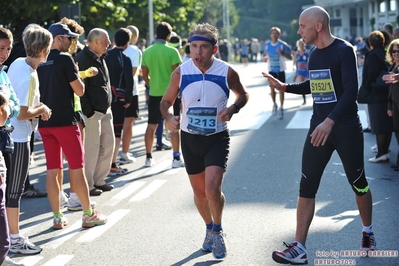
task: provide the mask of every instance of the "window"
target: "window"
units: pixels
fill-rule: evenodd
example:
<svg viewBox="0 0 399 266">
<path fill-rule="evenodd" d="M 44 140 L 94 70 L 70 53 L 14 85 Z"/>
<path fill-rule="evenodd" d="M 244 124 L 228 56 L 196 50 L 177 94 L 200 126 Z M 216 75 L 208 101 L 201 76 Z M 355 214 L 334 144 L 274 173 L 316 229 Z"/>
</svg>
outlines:
<svg viewBox="0 0 399 266">
<path fill-rule="evenodd" d="M 383 13 L 386 12 L 386 5 L 385 0 L 381 1 L 383 2 L 380 2 L 379 7 L 379 12 Z"/>
<path fill-rule="evenodd" d="M 338 18 L 340 17 L 340 9 L 336 9 L 335 12 L 335 17 Z"/>
<path fill-rule="evenodd" d="M 389 10 L 392 11 L 396 11 L 397 10 L 396 1 L 397 0 L 390 0 L 389 5 Z"/>
</svg>

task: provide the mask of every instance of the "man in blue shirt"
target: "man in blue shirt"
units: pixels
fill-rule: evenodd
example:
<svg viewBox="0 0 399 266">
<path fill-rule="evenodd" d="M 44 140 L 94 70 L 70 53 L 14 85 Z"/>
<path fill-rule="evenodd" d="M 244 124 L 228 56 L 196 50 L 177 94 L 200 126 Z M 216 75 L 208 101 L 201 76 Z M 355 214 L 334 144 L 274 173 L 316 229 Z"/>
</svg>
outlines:
<svg viewBox="0 0 399 266">
<path fill-rule="evenodd" d="M 285 59 L 292 60 L 291 50 L 286 42 L 279 39 L 281 34 L 281 30 L 277 27 L 272 27 L 270 30 L 270 35 L 271 41 L 266 44 L 265 51 L 266 56 L 264 61 L 268 63 L 268 70 L 271 75 L 279 80 L 284 83 L 286 79 L 285 74 L 286 66 Z M 280 90 L 280 107 L 278 111 L 278 115 L 279 119 L 283 119 L 283 114 L 284 92 Z M 274 88 L 271 88 L 271 96 L 273 103 L 273 107 L 272 114 L 275 115 L 277 114 L 276 93 Z"/>
</svg>

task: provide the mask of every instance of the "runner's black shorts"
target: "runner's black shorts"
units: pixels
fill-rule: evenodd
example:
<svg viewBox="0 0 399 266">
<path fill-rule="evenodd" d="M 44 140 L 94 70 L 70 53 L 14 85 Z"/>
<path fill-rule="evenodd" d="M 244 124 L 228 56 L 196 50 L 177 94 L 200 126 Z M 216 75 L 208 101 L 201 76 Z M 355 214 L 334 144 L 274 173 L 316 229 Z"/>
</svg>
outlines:
<svg viewBox="0 0 399 266">
<path fill-rule="evenodd" d="M 139 116 L 139 104 L 138 95 L 137 95 L 133 96 L 133 97 L 129 107 L 126 110 L 125 118 L 126 117 L 131 117 L 138 118 Z"/>
<path fill-rule="evenodd" d="M 275 78 L 284 83 L 286 82 L 286 78 L 285 71 L 280 71 L 282 72 L 269 72 L 269 74 L 273 76 Z"/>
<path fill-rule="evenodd" d="M 181 131 L 181 147 L 187 173 L 190 175 L 198 174 L 204 171 L 206 167 L 211 166 L 218 166 L 226 170 L 229 152 L 230 138 L 229 131 L 225 129 L 225 131 L 218 133 L 212 135 L 206 136 L 191 134 L 185 131 Z"/>
<path fill-rule="evenodd" d="M 163 96 L 149 96 L 148 111 L 148 123 L 151 124 L 159 124 L 162 120 L 162 116 L 160 110 L 160 104 L 162 97 Z"/>
</svg>

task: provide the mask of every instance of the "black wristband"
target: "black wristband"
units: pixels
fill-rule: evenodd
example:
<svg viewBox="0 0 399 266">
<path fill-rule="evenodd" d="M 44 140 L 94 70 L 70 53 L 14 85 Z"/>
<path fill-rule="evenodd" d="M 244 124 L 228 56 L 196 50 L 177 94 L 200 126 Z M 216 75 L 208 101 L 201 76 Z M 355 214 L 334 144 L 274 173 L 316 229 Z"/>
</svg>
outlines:
<svg viewBox="0 0 399 266">
<path fill-rule="evenodd" d="M 236 109 L 235 113 L 238 113 L 240 110 L 239 106 L 235 103 L 232 105 L 234 105 Z"/>
</svg>

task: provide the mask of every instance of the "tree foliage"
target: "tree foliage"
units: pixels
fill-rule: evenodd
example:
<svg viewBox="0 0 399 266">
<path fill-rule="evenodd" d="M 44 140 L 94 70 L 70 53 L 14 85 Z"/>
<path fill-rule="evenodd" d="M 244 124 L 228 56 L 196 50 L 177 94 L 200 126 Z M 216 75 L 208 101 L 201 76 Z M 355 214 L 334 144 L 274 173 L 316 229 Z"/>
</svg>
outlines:
<svg viewBox="0 0 399 266">
<path fill-rule="evenodd" d="M 250 1 L 244 0 L 237 0 L 235 5 L 238 10 L 240 21 L 234 32 L 234 36 L 235 36 L 241 39 L 255 37 L 259 39 L 265 40 L 270 38 L 269 33 L 269 29 L 274 26 L 279 27 L 282 31 L 283 35 L 282 38 L 291 43 L 296 41 L 300 36 L 296 34 L 299 16 L 302 11 L 304 6 L 314 4 L 314 0 L 271 0 L 267 1 L 261 0 L 254 0 Z"/>
<path fill-rule="evenodd" d="M 99 27 L 108 30 L 111 34 L 119 28 L 132 24 L 137 26 L 146 37 L 149 31 L 148 26 L 148 0 L 83 0 L 79 1 L 69 0 L 60 1 L 42 0 L 17 0 L 13 1 L 7 1 L 2 7 L 0 11 L 0 24 L 12 30 L 15 39 L 19 40 L 24 28 L 31 23 L 36 23 L 46 28 L 53 23 L 60 20 L 60 5 L 64 3 L 69 4 L 80 4 L 81 12 L 81 24 L 85 29 L 86 32 L 95 27 Z M 194 0 L 153 0 L 154 20 L 154 26 L 158 22 L 165 21 L 169 22 L 177 31 L 187 32 L 204 14 L 205 4 Z"/>
<path fill-rule="evenodd" d="M 46 27 L 48 21 L 50 21 L 58 19 L 58 13 L 55 6 L 49 1 L 43 0 L 32 1 L 30 0 L 17 0 L 13 1 L 4 1 L 0 10 L 0 24 L 10 29 L 13 33 L 15 39 L 20 41 L 23 30 L 26 26 L 31 23 L 36 23 Z"/>
<path fill-rule="evenodd" d="M 110 33 L 111 38 L 118 28 L 133 24 L 139 28 L 141 37 L 148 38 L 149 29 L 148 14 L 148 0 L 63 0 L 59 1 L 49 0 L 15 0 L 4 2 L 0 11 L 0 24 L 11 29 L 16 40 L 20 40 L 23 29 L 30 23 L 36 23 L 47 28 L 51 24 L 60 20 L 60 4 L 80 4 L 81 16 L 80 24 L 85 28 L 86 33 L 95 27 L 104 28 Z M 269 27 L 277 26 L 287 33 L 287 38 L 297 39 L 295 20 L 297 20 L 303 5 L 312 4 L 314 0 L 232 0 L 228 0 L 230 16 L 230 32 L 232 37 L 245 38 L 257 37 L 259 39 L 267 39 L 269 35 Z M 223 9 L 221 0 L 198 1 L 194 0 L 153 0 L 153 9 L 154 27 L 161 21 L 168 21 L 177 33 L 186 38 L 190 30 L 196 23 L 207 22 L 218 27 L 222 39 L 227 36 L 223 21 Z"/>
</svg>

